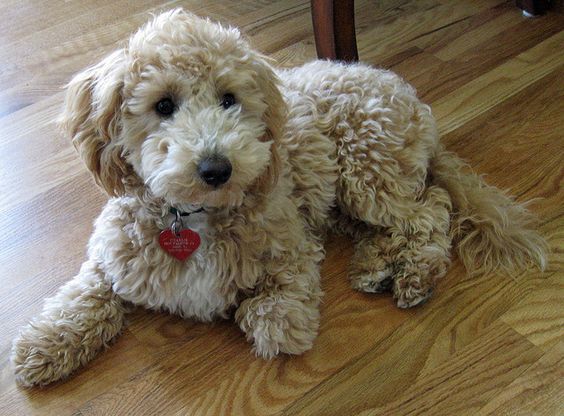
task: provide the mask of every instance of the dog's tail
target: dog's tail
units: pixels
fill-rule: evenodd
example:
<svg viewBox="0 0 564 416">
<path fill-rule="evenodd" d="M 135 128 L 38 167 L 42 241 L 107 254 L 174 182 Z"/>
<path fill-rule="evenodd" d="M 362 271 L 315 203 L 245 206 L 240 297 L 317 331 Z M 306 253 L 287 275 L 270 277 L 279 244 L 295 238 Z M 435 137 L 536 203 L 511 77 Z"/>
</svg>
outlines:
<svg viewBox="0 0 564 416">
<path fill-rule="evenodd" d="M 534 265 L 543 270 L 547 265 L 546 255 L 548 247 L 546 242 L 532 227 L 536 219 L 526 208 L 498 189 L 485 183 L 482 178 L 472 171 L 470 167 L 453 153 L 440 148 L 431 163 L 431 171 L 434 182 L 448 191 L 453 202 L 453 214 L 450 233 L 454 243 L 456 244 L 459 257 L 470 274 L 483 274 L 497 269 L 509 273 Z"/>
</svg>

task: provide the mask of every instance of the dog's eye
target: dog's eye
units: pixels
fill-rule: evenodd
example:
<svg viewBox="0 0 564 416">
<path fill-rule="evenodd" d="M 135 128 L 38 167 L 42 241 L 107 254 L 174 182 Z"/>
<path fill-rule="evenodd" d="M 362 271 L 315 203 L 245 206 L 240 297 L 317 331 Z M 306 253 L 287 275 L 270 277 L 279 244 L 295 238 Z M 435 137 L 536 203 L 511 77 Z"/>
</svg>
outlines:
<svg viewBox="0 0 564 416">
<path fill-rule="evenodd" d="M 236 100 L 233 94 L 229 93 L 225 93 L 227 94 L 224 94 L 221 100 L 221 106 L 225 109 L 227 109 L 236 104 Z"/>
<path fill-rule="evenodd" d="M 169 116 L 173 113 L 175 109 L 175 105 L 173 101 L 169 98 L 164 98 L 157 102 L 155 108 L 158 114 L 162 115 L 163 116 Z"/>
</svg>

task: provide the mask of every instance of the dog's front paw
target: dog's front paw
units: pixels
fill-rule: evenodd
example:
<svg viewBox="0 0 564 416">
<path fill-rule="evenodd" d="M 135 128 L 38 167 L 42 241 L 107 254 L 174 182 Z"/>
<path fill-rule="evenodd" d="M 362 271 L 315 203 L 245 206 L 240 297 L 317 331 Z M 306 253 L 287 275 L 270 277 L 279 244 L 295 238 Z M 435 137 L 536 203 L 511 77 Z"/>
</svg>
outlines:
<svg viewBox="0 0 564 416">
<path fill-rule="evenodd" d="M 62 341 L 63 334 L 57 334 L 52 331 L 45 331 L 45 328 L 39 323 L 31 323 L 22 330 L 19 335 L 14 341 L 12 349 L 12 358 L 15 368 L 15 372 L 16 382 L 21 385 L 27 387 L 38 385 L 45 385 L 60 379 L 68 375 L 74 368 L 74 360 L 69 356 L 69 352 Z"/>
<path fill-rule="evenodd" d="M 312 348 L 313 342 L 317 335 L 319 323 L 319 313 L 316 307 L 306 306 L 302 301 L 280 297 L 276 298 L 268 296 L 257 298 L 247 299 L 242 303 L 237 311 L 236 318 L 241 328 L 246 334 L 248 340 L 254 344 L 254 350 L 257 355 L 269 360 L 280 352 L 284 353 L 298 355 Z"/>
</svg>

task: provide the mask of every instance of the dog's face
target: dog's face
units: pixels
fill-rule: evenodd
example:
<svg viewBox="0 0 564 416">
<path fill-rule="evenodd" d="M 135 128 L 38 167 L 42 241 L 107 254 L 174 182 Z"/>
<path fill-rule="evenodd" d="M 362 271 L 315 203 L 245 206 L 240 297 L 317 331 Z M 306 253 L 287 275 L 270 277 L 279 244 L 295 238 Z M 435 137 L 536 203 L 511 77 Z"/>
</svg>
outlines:
<svg viewBox="0 0 564 416">
<path fill-rule="evenodd" d="M 266 193 L 276 180 L 278 164 L 276 144 L 284 120 L 284 103 L 277 86 L 276 76 L 262 56 L 252 50 L 237 31 L 196 17 L 180 10 L 159 15 L 135 34 L 125 49 L 117 51 L 99 64 L 77 75 L 69 85 L 62 123 L 97 180 L 112 196 L 124 193 L 129 183 L 149 188 L 152 194 L 178 207 L 228 207 L 240 205 L 248 194 Z"/>
</svg>

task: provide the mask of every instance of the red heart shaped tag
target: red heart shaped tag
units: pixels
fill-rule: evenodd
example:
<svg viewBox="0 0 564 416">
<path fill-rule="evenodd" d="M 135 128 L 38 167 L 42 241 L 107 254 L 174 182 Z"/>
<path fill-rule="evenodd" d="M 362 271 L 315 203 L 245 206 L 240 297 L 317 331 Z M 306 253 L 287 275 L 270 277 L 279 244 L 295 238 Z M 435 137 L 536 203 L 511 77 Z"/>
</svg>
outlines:
<svg viewBox="0 0 564 416">
<path fill-rule="evenodd" d="M 177 234 L 173 233 L 169 228 L 161 232 L 159 238 L 159 243 L 162 249 L 166 251 L 167 253 L 181 261 L 185 260 L 195 251 L 196 251 L 200 244 L 200 238 L 199 234 L 189 229 L 182 230 Z"/>
</svg>

